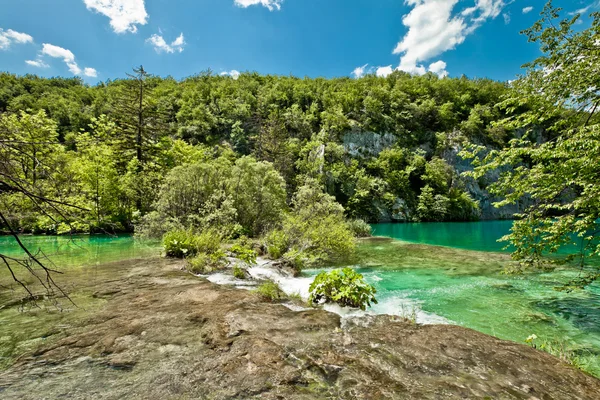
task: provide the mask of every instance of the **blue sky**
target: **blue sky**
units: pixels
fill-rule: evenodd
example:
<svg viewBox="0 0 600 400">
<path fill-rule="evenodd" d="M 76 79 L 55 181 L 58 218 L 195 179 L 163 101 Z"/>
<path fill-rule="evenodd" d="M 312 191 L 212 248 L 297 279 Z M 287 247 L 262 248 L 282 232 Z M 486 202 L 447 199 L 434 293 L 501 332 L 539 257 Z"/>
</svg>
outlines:
<svg viewBox="0 0 600 400">
<path fill-rule="evenodd" d="M 546 0 L 0 0 L 0 70 L 20 74 L 32 73 L 44 76 L 80 76 L 90 84 L 120 77 L 140 63 L 153 74 L 182 78 L 210 68 L 217 73 L 256 71 L 260 73 L 317 77 L 356 76 L 370 72 L 384 75 L 397 68 L 419 74 L 429 70 L 444 76 L 486 77 L 499 80 L 513 79 L 523 64 L 538 55 L 537 48 L 518 33 L 536 21 Z M 599 9 L 597 0 L 554 0 L 568 12 L 583 11 L 587 13 Z"/>
</svg>

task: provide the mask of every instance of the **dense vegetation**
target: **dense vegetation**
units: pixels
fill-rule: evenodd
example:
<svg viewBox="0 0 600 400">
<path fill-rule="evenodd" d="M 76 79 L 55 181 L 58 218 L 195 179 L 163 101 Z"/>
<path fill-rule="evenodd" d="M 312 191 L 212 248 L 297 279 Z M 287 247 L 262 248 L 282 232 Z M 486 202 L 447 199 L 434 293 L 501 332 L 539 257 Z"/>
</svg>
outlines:
<svg viewBox="0 0 600 400">
<path fill-rule="evenodd" d="M 345 216 L 370 221 L 391 219 L 421 221 L 477 219 L 478 206 L 465 189 L 464 181 L 444 157 L 461 143 L 470 142 L 496 147 L 504 145 L 510 136 L 506 130 L 489 125 L 505 116 L 495 105 L 507 89 L 506 85 L 488 80 L 440 79 L 431 73 L 420 77 L 397 72 L 386 78 L 370 76 L 360 79 L 314 79 L 243 74 L 237 79 L 213 75 L 210 71 L 179 81 L 151 76 L 139 68 L 133 76 L 88 87 L 78 79 L 50 78 L 0 74 L 0 156 L 4 176 L 12 176 L 0 193 L 4 214 L 15 231 L 43 233 L 63 233 L 73 231 L 132 231 L 137 223 L 160 223 L 158 214 L 172 218 L 190 218 L 188 206 L 194 208 L 194 218 L 206 218 L 220 203 L 230 203 L 237 213 L 215 217 L 230 219 L 246 233 L 258 234 L 293 200 L 295 192 L 309 180 L 343 206 Z M 207 186 L 194 203 L 176 210 L 169 198 L 193 186 L 185 181 L 201 178 Z M 18 185 L 31 193 L 79 207 L 60 212 L 42 203 L 45 213 L 40 213 L 35 198 L 15 189 Z M 278 188 L 257 206 L 254 202 L 263 185 Z M 234 181 L 241 179 L 246 187 L 236 189 Z"/>
</svg>

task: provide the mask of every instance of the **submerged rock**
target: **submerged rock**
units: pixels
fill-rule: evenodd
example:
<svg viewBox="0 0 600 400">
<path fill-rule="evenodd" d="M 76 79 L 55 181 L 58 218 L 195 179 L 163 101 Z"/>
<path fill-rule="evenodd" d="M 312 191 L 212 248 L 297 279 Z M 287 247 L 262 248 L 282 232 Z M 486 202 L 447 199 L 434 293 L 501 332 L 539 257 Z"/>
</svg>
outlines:
<svg viewBox="0 0 600 400">
<path fill-rule="evenodd" d="M 283 305 L 266 303 L 251 292 L 217 285 L 177 270 L 177 262 L 165 260 L 146 260 L 100 267 L 98 274 L 105 277 L 104 283 L 79 281 L 80 290 L 101 293 L 104 304 L 82 321 L 70 321 L 64 335 L 23 356 L 11 367 L 0 374 L 0 397 L 7 399 L 68 398 L 120 399 L 124 398 L 297 399 L 417 399 L 480 398 L 523 399 L 598 399 L 600 382 L 545 353 L 520 344 L 500 340 L 462 327 L 447 325 L 416 325 L 383 315 L 344 320 L 343 327 L 339 316 L 322 310 L 293 311 Z"/>
</svg>

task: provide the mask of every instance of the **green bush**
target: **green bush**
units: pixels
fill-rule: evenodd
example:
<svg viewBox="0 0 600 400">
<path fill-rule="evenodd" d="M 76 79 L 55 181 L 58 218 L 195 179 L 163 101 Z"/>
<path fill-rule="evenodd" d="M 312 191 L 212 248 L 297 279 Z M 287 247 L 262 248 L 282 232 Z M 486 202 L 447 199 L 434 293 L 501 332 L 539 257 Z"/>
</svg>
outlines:
<svg viewBox="0 0 600 400">
<path fill-rule="evenodd" d="M 209 254 L 213 254 L 219 252 L 221 248 L 222 243 L 222 239 L 218 232 L 211 230 L 203 232 L 196 236 L 196 245 L 199 252 L 203 252 Z"/>
<path fill-rule="evenodd" d="M 376 289 L 372 286 L 366 283 L 362 275 L 356 272 L 351 268 L 345 268 L 342 270 L 337 269 L 329 272 L 322 272 L 315 278 L 309 289 L 310 293 L 309 301 L 313 303 L 328 302 L 334 302 L 344 307 L 346 306 L 356 308 L 363 310 L 371 306 L 371 303 L 377 304 L 377 300 L 375 299 Z"/>
<path fill-rule="evenodd" d="M 285 295 L 278 285 L 274 282 L 268 281 L 259 286 L 258 288 L 253 291 L 257 294 L 263 299 L 269 301 L 275 301 L 283 299 Z"/>
<path fill-rule="evenodd" d="M 283 258 L 298 269 L 320 263 L 328 263 L 348 260 L 354 252 L 356 244 L 353 234 L 344 217 L 344 208 L 337 203 L 333 197 L 323 192 L 319 185 L 316 181 L 308 179 L 306 184 L 300 187 L 293 198 L 294 208 L 292 212 L 286 216 L 281 228 L 270 232 L 264 240 L 270 257 L 275 258 Z"/>
<path fill-rule="evenodd" d="M 248 246 L 243 244 L 235 243 L 230 249 L 231 252 L 234 253 L 235 257 L 246 263 L 250 265 L 256 264 L 257 255 L 256 251 L 255 251 Z"/>
<path fill-rule="evenodd" d="M 244 269 L 236 265 L 233 269 L 233 276 L 238 279 L 245 279 L 246 277 L 246 273 Z"/>
<path fill-rule="evenodd" d="M 197 236 L 190 230 L 175 229 L 168 232 L 163 236 L 163 244 L 166 256 L 180 258 L 192 257 L 198 253 Z"/>
<path fill-rule="evenodd" d="M 372 228 L 368 223 L 363 220 L 359 219 L 355 219 L 348 222 L 348 225 L 354 234 L 355 237 L 360 238 L 368 237 L 372 236 Z"/>
<path fill-rule="evenodd" d="M 225 267 L 225 255 L 222 251 L 218 250 L 217 252 L 211 254 L 203 253 L 198 253 L 195 257 L 188 259 L 187 265 L 187 269 L 191 272 L 195 274 L 207 274 L 221 269 Z"/>
<path fill-rule="evenodd" d="M 282 230 L 273 230 L 267 234 L 264 240 L 265 246 L 268 254 L 270 258 L 275 259 L 279 259 L 286 251 L 288 247 L 288 240 L 285 234 Z"/>
<path fill-rule="evenodd" d="M 216 232 L 211 230 L 196 234 L 191 230 L 174 229 L 168 232 L 163 236 L 163 244 L 165 251 L 165 255 L 169 257 L 183 258 L 192 257 L 199 253 L 204 253 L 212 255 L 220 252 L 221 244 L 221 236 Z"/>
</svg>

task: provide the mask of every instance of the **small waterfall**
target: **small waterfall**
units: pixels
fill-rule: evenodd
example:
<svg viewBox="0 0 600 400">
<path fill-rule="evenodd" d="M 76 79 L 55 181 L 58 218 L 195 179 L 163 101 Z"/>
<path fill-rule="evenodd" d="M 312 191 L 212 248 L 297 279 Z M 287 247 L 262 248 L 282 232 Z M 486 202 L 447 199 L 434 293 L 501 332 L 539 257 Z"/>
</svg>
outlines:
<svg viewBox="0 0 600 400">
<path fill-rule="evenodd" d="M 297 277 L 275 266 L 273 262 L 262 258 L 257 258 L 257 264 L 247 269 L 248 273 L 252 279 L 248 280 L 235 279 L 231 274 L 221 272 L 209 275 L 203 277 L 214 283 L 222 285 L 231 285 L 241 289 L 251 290 L 256 288 L 260 281 L 270 280 L 278 284 L 282 291 L 288 295 L 298 295 L 307 301 L 309 297 L 309 288 L 314 278 L 305 276 Z M 398 296 L 380 298 L 379 303 L 364 311 L 346 307 L 342 307 L 336 304 L 324 304 L 323 309 L 337 314 L 344 318 L 359 318 L 366 315 L 373 315 L 382 314 L 393 315 L 413 320 L 420 324 L 447 324 L 452 323 L 444 318 L 435 314 L 426 312 L 421 309 L 419 302 L 412 299 Z M 307 309 L 294 304 L 283 304 L 295 311 L 299 311 Z M 376 276 L 375 280 L 382 279 Z"/>
</svg>

